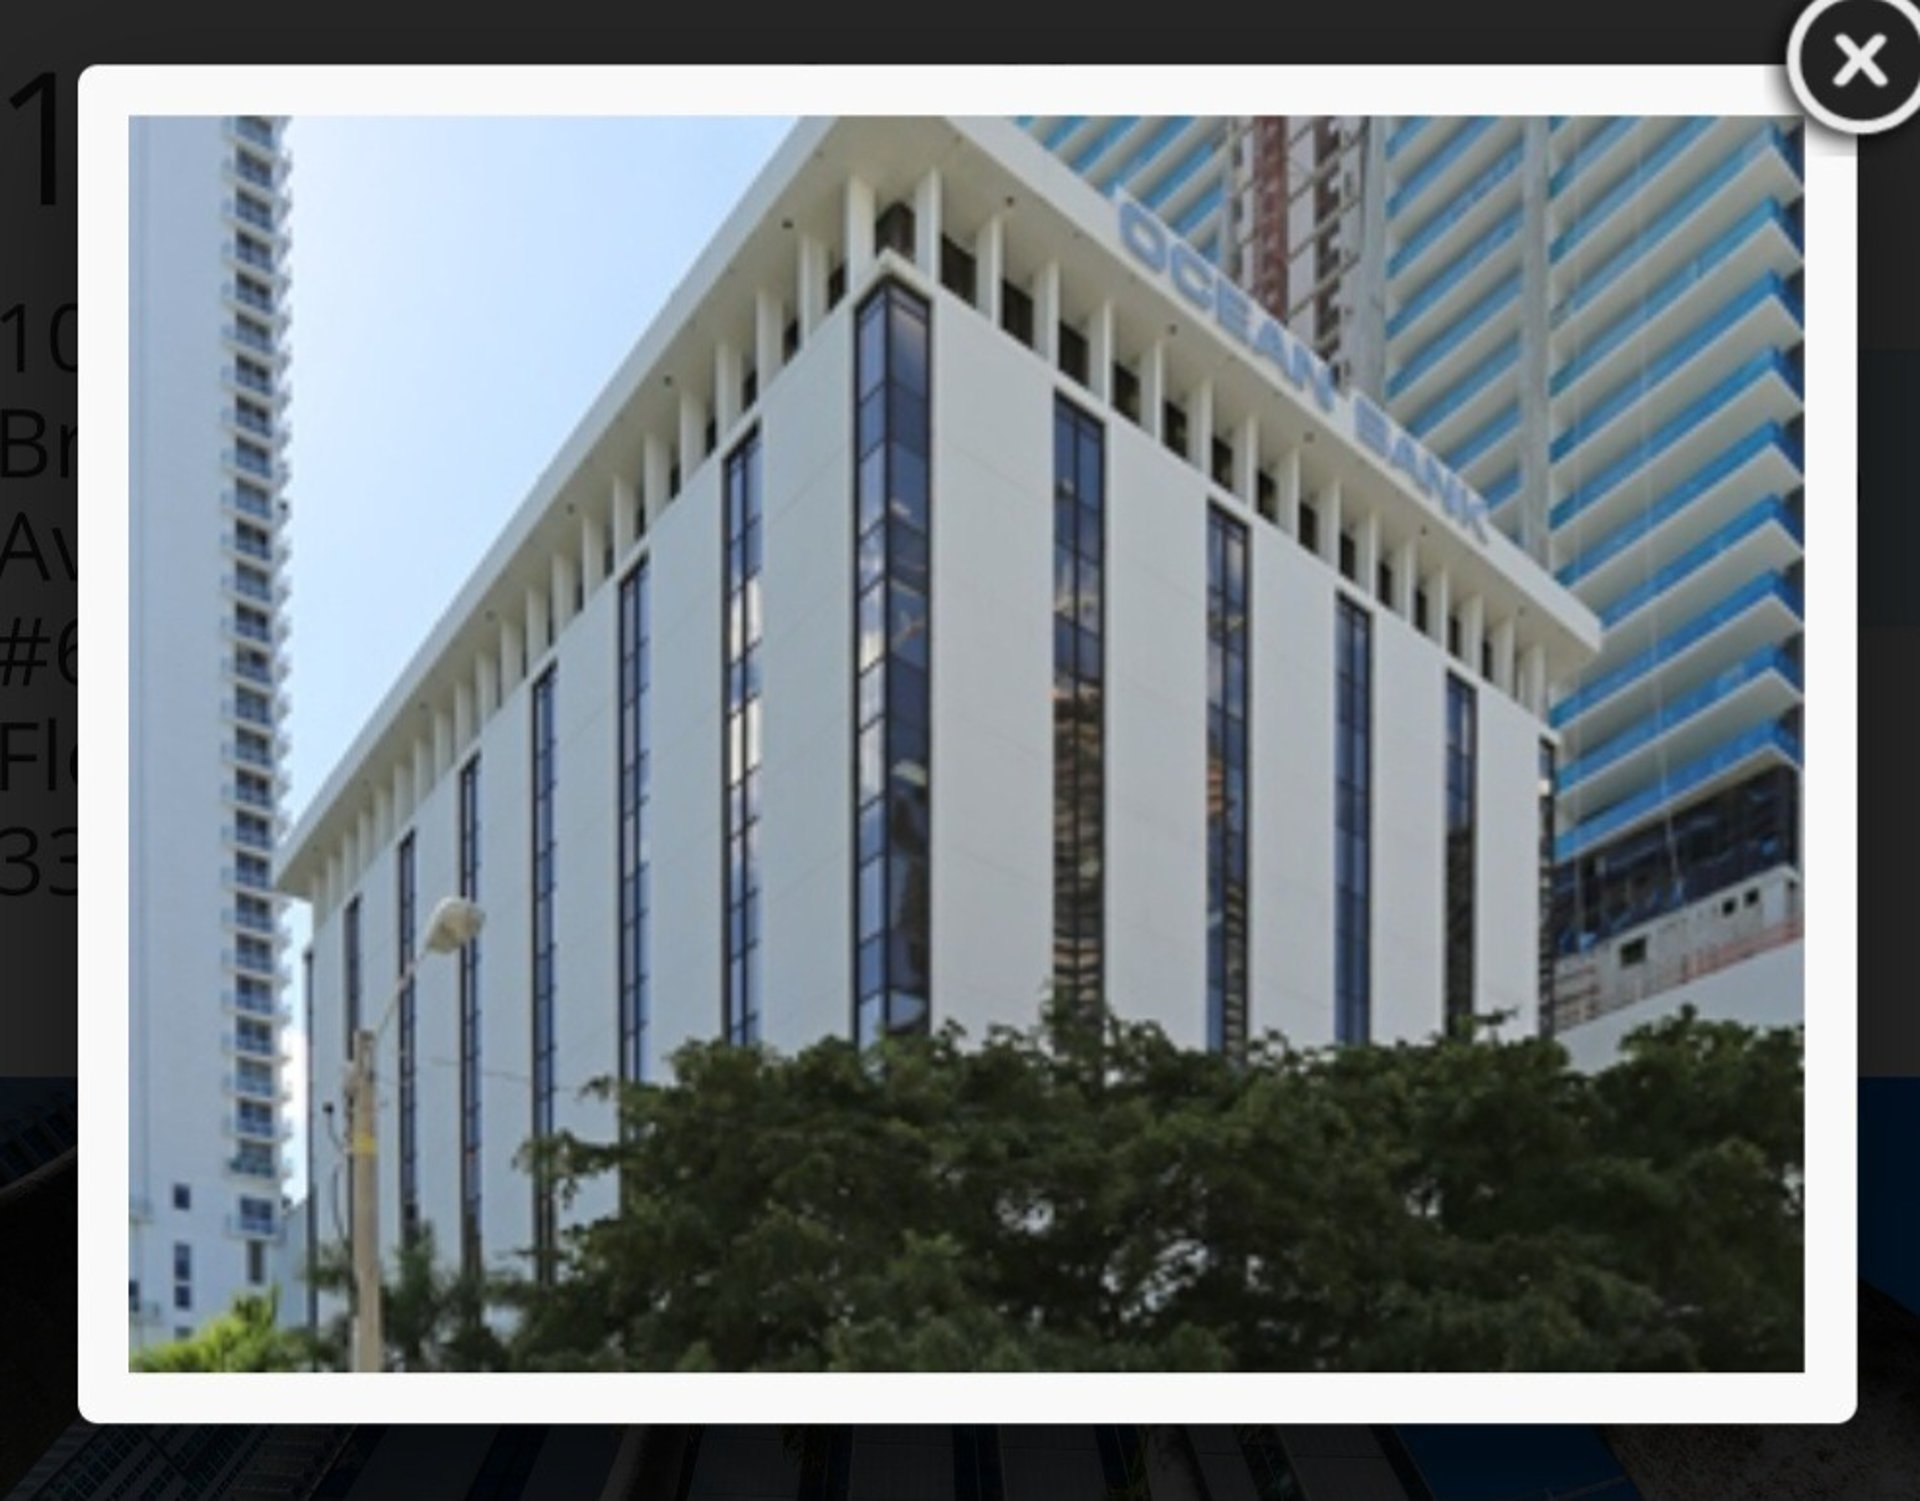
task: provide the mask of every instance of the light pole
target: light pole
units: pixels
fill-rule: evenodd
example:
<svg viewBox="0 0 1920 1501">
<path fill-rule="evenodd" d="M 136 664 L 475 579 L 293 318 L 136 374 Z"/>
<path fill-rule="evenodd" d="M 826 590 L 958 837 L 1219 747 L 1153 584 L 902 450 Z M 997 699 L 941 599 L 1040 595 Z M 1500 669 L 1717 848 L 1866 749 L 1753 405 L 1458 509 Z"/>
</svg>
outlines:
<svg viewBox="0 0 1920 1501">
<path fill-rule="evenodd" d="M 347 1088 L 349 1154 L 351 1175 L 352 1257 L 356 1297 L 354 1323 L 353 1370 L 378 1372 L 384 1366 L 379 1245 L 377 1230 L 377 1115 L 373 1085 L 374 1056 L 378 1039 L 426 953 L 454 953 L 478 935 L 485 917 L 478 905 L 457 895 L 443 898 L 434 908 L 420 952 L 409 958 L 377 1027 L 361 1027 L 354 1033 Z"/>
</svg>

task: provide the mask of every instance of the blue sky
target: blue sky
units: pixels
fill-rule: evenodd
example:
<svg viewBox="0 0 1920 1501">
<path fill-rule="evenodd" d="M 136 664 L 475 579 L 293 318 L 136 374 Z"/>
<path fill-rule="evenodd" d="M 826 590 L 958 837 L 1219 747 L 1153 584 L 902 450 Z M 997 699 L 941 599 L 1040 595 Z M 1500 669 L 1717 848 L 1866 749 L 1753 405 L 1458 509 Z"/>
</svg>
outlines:
<svg viewBox="0 0 1920 1501">
<path fill-rule="evenodd" d="M 292 810 L 298 815 L 536 478 L 789 128 L 789 119 L 313 119 L 292 122 L 292 515 Z"/>
<path fill-rule="evenodd" d="M 789 119 L 367 119 L 308 117 L 290 124 L 292 213 L 291 596 L 291 812 L 298 817 L 482 554 L 792 124 Z M 301 1029 L 295 1027 L 292 1117 L 301 1133 L 306 1119 Z M 291 1194 L 304 1197 L 304 1134 L 290 1143 Z M 306 914 L 294 913 L 295 953 L 306 943 Z"/>
</svg>

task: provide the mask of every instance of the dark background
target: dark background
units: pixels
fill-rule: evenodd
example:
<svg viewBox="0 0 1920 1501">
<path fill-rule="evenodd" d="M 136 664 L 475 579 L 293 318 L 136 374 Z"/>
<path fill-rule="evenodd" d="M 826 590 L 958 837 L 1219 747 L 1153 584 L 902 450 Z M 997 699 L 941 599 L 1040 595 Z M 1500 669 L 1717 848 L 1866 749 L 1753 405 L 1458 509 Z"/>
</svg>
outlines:
<svg viewBox="0 0 1920 1501">
<path fill-rule="evenodd" d="M 388 4 L 343 3 L 305 13 L 254 4 L 109 8 L 13 4 L 0 21 L 0 314 L 19 302 L 28 308 L 27 370 L 15 370 L 10 326 L 0 326 L 0 409 L 38 411 L 52 433 L 75 420 L 75 379 L 46 359 L 43 329 L 55 306 L 73 299 L 76 276 L 74 109 L 77 74 L 89 63 L 438 62 L 1244 62 L 1661 64 L 1780 63 L 1798 5 L 1743 0 L 1614 0 L 1592 5 L 1378 3 L 1267 8 L 1250 21 L 1234 10 L 1165 12 L 1130 30 L 1119 10 L 991 3 L 770 8 L 545 6 L 421 14 Z M 1920 592 L 1908 579 L 1920 550 L 1920 466 L 1913 454 L 1920 404 L 1920 120 L 1860 144 L 1860 847 L 1861 1271 L 1877 1333 L 1870 1344 L 1887 1369 L 1913 1372 L 1920 1293 L 1920 1024 L 1903 937 L 1914 821 L 1912 647 L 1920 637 Z M 41 831 L 41 889 L 0 901 L 0 1134 L 49 1100 L 71 1100 L 78 1055 L 74 1003 L 77 930 L 73 898 L 48 894 L 47 836 L 75 820 L 75 788 L 63 772 L 48 792 L 38 763 L 0 779 L 0 825 Z M 73 1161 L 59 1155 L 34 1191 L 0 1198 L 0 1492 L 73 1417 Z M 1615 1454 L 1643 1454 L 1634 1434 L 1565 1426 L 1406 1428 L 1401 1433 L 1440 1498 L 1559 1496 L 1620 1472 Z M 0 526 L 25 510 L 48 556 L 49 581 L 16 562 L 0 573 L 0 629 L 15 615 L 42 619 L 53 638 L 75 611 L 74 592 L 48 542 L 55 526 L 75 545 L 75 487 L 51 475 L 0 479 Z M 1863 1416 L 1847 1428 L 1803 1431 L 1805 1453 L 1854 1455 L 1853 1477 L 1898 1460 L 1868 1420 L 1881 1411 L 1878 1368 L 1863 1380 Z M 0 720 L 58 720 L 67 747 L 77 730 L 72 687 L 44 667 L 30 686 L 0 682 Z M 42 205 L 36 97 L 15 108 L 5 102 L 46 70 L 56 78 L 53 204 Z M 1702 1457 L 1760 1438 L 1741 1430 L 1664 1430 L 1666 1445 Z M 1816 964 L 1808 969 L 1808 1015 L 1856 1001 Z M 1785 1477 L 1769 1495 L 1864 1495 L 1859 1486 L 1800 1489 Z M 1714 1486 L 1662 1492 L 1642 1479 L 1642 1494 L 1735 1495 Z M 1808 519 L 1817 539 L 1820 510 L 1850 498 L 1822 496 Z M 1768 1438 L 1793 1446 L 1795 1429 Z"/>
</svg>

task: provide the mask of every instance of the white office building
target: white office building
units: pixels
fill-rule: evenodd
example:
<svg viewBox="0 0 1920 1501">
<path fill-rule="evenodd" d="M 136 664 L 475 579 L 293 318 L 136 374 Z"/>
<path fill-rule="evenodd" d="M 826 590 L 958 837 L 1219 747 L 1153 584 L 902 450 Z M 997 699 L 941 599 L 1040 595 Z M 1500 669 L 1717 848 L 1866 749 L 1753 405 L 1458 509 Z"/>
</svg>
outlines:
<svg viewBox="0 0 1920 1501">
<path fill-rule="evenodd" d="M 1181 131 L 1218 143 L 1217 157 L 1187 169 L 1197 179 L 1231 176 L 1230 247 L 1221 263 L 1362 391 L 1485 495 L 1494 522 L 1594 610 L 1605 627 L 1600 652 L 1557 698 L 1557 971 L 1550 1019 L 1582 1061 L 1603 1062 L 1628 1027 L 1683 1004 L 1758 1024 L 1791 1024 L 1803 1011 L 1799 779 L 1802 756 L 1802 167 L 1798 124 L 1751 117 L 1465 117 L 1176 119 Z M 1076 142 L 1174 128 L 1171 120 L 1094 116 L 1049 143 L 1073 166 Z"/>
<path fill-rule="evenodd" d="M 611 1108 L 576 1089 L 606 1074 L 661 1080 L 682 1041 L 723 1037 L 793 1051 L 825 1036 L 1033 1021 L 1049 988 L 1094 998 L 1187 1044 L 1232 1050 L 1271 1028 L 1306 1044 L 1427 1037 L 1471 1013 L 1504 1012 L 1533 1029 L 1541 978 L 1548 702 L 1598 643 L 1594 616 L 1484 518 L 1477 498 L 1371 404 L 1336 393 L 1329 372 L 1145 208 L 1099 194 L 1007 120 L 805 121 L 751 187 L 393 685 L 289 837 L 279 879 L 314 909 L 310 1012 L 318 1098 L 337 1112 L 350 1032 L 393 1011 L 378 1048 L 381 1224 L 385 1246 L 429 1222 L 449 1256 L 492 1265 L 552 1242 L 556 1209 L 512 1158 L 536 1132 L 610 1132 Z M 487 917 L 479 939 L 398 984 L 435 901 L 451 893 L 477 900 Z M 316 1182 L 343 1169 L 319 1128 Z M 611 1205 L 589 1195 L 563 1212 L 592 1217 Z"/>
<path fill-rule="evenodd" d="M 286 651 L 287 171 L 281 120 L 246 117 L 139 119 L 131 137 L 131 657 L 133 693 L 129 1334 L 134 1349 L 176 1337 L 226 1309 L 234 1290 L 270 1284 L 281 1229 L 286 1083 L 282 1070 L 286 972 L 271 861 L 282 833 Z"/>
</svg>

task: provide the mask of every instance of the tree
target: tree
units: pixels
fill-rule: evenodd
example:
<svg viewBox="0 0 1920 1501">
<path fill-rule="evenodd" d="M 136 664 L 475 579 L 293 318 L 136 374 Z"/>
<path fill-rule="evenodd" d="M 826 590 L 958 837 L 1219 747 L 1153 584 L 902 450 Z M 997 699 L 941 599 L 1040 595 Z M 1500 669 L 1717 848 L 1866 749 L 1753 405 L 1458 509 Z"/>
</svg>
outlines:
<svg viewBox="0 0 1920 1501">
<path fill-rule="evenodd" d="M 305 1369 L 312 1351 L 304 1330 L 282 1328 L 278 1323 L 276 1290 L 261 1294 L 238 1293 L 227 1311 L 215 1317 L 191 1336 L 136 1353 L 132 1362 L 134 1370 L 150 1372 L 237 1372 L 288 1371 Z"/>
<path fill-rule="evenodd" d="M 1159 1030 L 1057 1005 L 1030 1031 L 996 1029 L 973 1047 L 954 1029 L 861 1051 L 827 1040 L 790 1057 L 715 1043 L 690 1045 L 675 1056 L 675 1084 L 616 1087 L 622 1130 L 609 1142 L 562 1135 L 528 1150 L 568 1203 L 594 1179 L 620 1183 L 618 1212 L 564 1232 L 555 1284 L 506 1289 L 520 1314 L 501 1356 L 515 1367 L 572 1369 L 1589 1370 L 1788 1369 L 1800 1364 L 1801 1098 L 1799 1034 L 1677 1017 L 1636 1032 L 1612 1068 L 1581 1075 L 1552 1041 L 1443 1038 L 1420 1044 L 1301 1051 L 1270 1035 L 1241 1063 L 1172 1045 Z"/>
<path fill-rule="evenodd" d="M 423 1222 L 415 1236 L 396 1250 L 391 1278 L 382 1278 L 382 1324 L 385 1368 L 415 1371 L 473 1371 L 505 1368 L 506 1349 L 489 1321 L 488 1308 L 510 1303 L 524 1292 L 524 1285 L 510 1278 L 489 1278 L 438 1266 L 433 1226 Z M 350 1255 L 343 1247 L 329 1246 L 317 1251 L 311 1276 L 321 1289 L 351 1295 L 354 1283 Z M 316 1340 L 321 1365 L 344 1370 L 351 1362 L 351 1312 L 337 1315 Z"/>
</svg>

